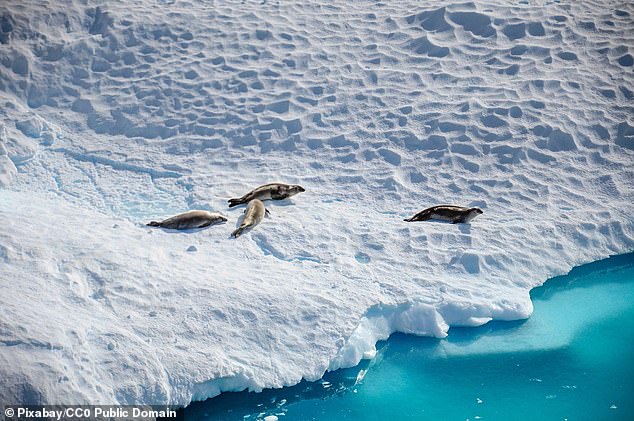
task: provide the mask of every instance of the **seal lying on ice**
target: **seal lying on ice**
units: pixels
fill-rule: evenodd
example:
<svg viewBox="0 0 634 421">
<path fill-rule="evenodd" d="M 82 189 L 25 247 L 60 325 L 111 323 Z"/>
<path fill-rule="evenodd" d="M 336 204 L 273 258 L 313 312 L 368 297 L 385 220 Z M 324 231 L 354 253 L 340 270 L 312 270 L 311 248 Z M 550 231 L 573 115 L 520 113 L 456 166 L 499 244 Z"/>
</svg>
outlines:
<svg viewBox="0 0 634 421">
<path fill-rule="evenodd" d="M 403 220 L 408 222 L 421 221 L 426 221 L 431 219 L 449 221 L 453 224 L 458 223 L 468 223 L 477 216 L 484 212 L 480 209 L 475 207 L 471 208 L 449 205 L 438 205 L 440 206 L 435 206 L 422 210 L 410 218 L 405 219 Z"/>
<path fill-rule="evenodd" d="M 268 211 L 264 206 L 263 202 L 258 199 L 252 199 L 248 204 L 245 210 L 245 215 L 240 225 L 231 235 L 236 238 L 240 236 L 245 230 L 253 227 L 260 223 Z"/>
<path fill-rule="evenodd" d="M 169 218 L 162 221 L 152 221 L 147 224 L 148 226 L 182 230 L 186 229 L 201 228 L 220 222 L 226 222 L 227 218 L 217 213 L 201 210 L 193 210 Z"/>
<path fill-rule="evenodd" d="M 283 200 L 306 190 L 298 185 L 289 185 L 281 183 L 271 183 L 269 184 L 263 185 L 249 192 L 242 197 L 229 199 L 229 207 L 233 207 L 242 204 L 248 203 L 254 199 L 265 200 Z"/>
</svg>

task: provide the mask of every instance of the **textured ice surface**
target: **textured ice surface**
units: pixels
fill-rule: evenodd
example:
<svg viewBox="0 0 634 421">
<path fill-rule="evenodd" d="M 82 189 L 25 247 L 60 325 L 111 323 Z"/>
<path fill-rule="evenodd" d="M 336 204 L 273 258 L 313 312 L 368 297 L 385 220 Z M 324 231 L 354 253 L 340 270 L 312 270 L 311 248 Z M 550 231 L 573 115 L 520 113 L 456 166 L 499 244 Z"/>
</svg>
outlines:
<svg viewBox="0 0 634 421">
<path fill-rule="evenodd" d="M 528 290 L 578 264 L 634 250 L 634 150 L 633 92 L 634 7 L 623 3 L 545 2 L 538 7 L 512 2 L 353 2 L 162 2 L 109 2 L 100 8 L 91 3 L 20 1 L 0 3 L 0 294 L 0 400 L 5 402 L 186 403 L 230 390 L 278 387 L 321 377 L 325 370 L 348 366 L 374 354 L 374 342 L 396 331 L 443 337 L 450 326 L 523 318 L 532 312 Z M 301 184 L 307 191 L 289 200 L 266 203 L 273 216 L 236 241 L 228 238 L 243 208 L 227 210 L 226 200 L 272 180 Z M 224 212 L 231 222 L 196 232 L 178 233 L 144 227 L 142 223 L 196 208 Z M 439 202 L 481 207 L 485 212 L 469 225 L 402 222 L 403 218 Z"/>
</svg>

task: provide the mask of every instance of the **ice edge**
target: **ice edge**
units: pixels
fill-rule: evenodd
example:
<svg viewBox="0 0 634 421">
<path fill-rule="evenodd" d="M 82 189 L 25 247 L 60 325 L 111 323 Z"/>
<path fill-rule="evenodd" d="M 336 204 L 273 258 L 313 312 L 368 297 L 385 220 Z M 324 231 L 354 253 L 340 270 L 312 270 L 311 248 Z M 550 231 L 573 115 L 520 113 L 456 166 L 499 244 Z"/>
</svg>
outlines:
<svg viewBox="0 0 634 421">
<path fill-rule="evenodd" d="M 292 387 L 303 380 L 316 381 L 323 377 L 328 372 L 356 366 L 364 359 L 373 359 L 376 355 L 376 344 L 380 341 L 387 340 L 393 333 L 402 333 L 425 337 L 446 338 L 450 327 L 478 327 L 492 320 L 505 321 L 519 320 L 529 318 L 533 311 L 533 305 L 528 290 L 525 295 L 525 300 L 514 305 L 507 301 L 490 307 L 458 302 L 442 303 L 435 305 L 413 301 L 395 305 L 378 304 L 369 308 L 356 327 L 319 377 L 304 375 L 293 383 L 285 384 L 281 387 Z M 260 392 L 266 388 L 259 386 L 247 373 L 241 372 L 233 375 L 193 384 L 190 401 L 185 406 L 194 401 L 203 401 L 227 392 L 238 392 L 246 390 L 253 392 Z"/>
</svg>

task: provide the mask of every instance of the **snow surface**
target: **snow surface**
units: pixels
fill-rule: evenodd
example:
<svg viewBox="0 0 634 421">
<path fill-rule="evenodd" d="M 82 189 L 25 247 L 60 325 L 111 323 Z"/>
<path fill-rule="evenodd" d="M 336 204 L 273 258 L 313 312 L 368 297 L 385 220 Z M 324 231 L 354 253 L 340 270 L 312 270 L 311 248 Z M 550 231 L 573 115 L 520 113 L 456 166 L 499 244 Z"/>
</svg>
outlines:
<svg viewBox="0 0 634 421">
<path fill-rule="evenodd" d="M 14 403 L 168 403 L 182 405 L 229 390 L 281 387 L 319 378 L 328 370 L 351 366 L 374 355 L 375 342 L 395 331 L 443 337 L 450 326 L 525 318 L 532 313 L 528 290 L 576 265 L 634 250 L 634 144 L 633 97 L 634 5 L 621 2 L 409 2 L 243 1 L 59 1 L 7 0 L 0 7 L 0 401 Z M 301 184 L 306 192 L 282 202 L 266 202 L 272 216 L 238 240 L 228 238 L 243 208 L 227 209 L 226 200 L 273 180 Z M 229 216 L 229 223 L 189 233 L 147 228 L 143 223 L 192 209 L 209 209 Z M 401 220 L 428 206 L 443 203 L 481 207 L 485 212 L 469 225 L 406 223 Z"/>
</svg>

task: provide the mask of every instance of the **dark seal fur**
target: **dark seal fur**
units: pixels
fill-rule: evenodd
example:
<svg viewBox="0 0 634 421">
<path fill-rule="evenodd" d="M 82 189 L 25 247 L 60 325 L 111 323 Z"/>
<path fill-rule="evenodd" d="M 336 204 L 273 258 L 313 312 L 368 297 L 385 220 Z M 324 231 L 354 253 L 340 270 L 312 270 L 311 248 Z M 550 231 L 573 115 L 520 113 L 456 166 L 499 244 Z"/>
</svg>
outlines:
<svg viewBox="0 0 634 421">
<path fill-rule="evenodd" d="M 422 210 L 410 218 L 405 219 L 403 220 L 408 222 L 434 220 L 442 220 L 451 222 L 452 224 L 459 223 L 468 223 L 477 216 L 484 212 L 480 209 L 475 207 L 471 208 L 451 205 L 438 205 L 440 206 L 435 206 Z"/>
<path fill-rule="evenodd" d="M 281 200 L 286 199 L 297 194 L 305 191 L 305 189 L 298 185 L 289 185 L 281 183 L 271 183 L 269 184 L 263 185 L 247 193 L 241 197 L 229 199 L 229 207 L 232 207 L 248 203 L 252 200 L 256 199 L 263 200 Z"/>
</svg>

